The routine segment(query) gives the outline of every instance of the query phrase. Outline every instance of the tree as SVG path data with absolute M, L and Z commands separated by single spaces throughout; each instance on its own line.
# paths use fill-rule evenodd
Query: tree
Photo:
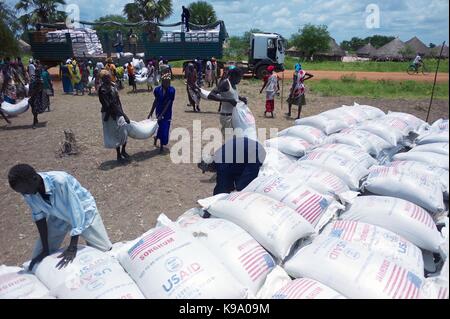
M 430 48 L 432 49 L 436 47 L 436 44 L 432 43 L 430 43 L 429 45 L 429 49 Z
M 4 20 L 0 20 L 0 38 L 2 43 L 0 46 L 0 56 L 9 56 L 18 55 L 19 51 L 18 43 L 12 31 L 3 21 Z
M 131 22 L 150 21 L 157 23 L 163 21 L 172 15 L 173 11 L 172 6 L 172 0 L 135 0 L 131 3 L 127 3 L 124 7 L 123 12 Z M 159 29 L 156 25 L 149 24 L 144 28 L 149 34 L 151 40 L 156 40 Z
M 234 36 L 230 37 L 228 41 L 227 46 L 224 51 L 225 56 L 235 59 L 243 59 L 248 57 L 248 53 L 250 48 L 250 38 L 252 33 L 263 32 L 259 29 L 251 29 L 243 34 L 242 36 Z
M 24 30 L 28 29 L 30 25 L 41 23 L 51 23 L 60 22 L 65 20 L 66 16 L 65 12 L 58 10 L 58 6 L 65 5 L 65 0 L 19 0 L 15 6 L 15 7 L 19 12 L 21 11 L 25 12 L 19 19 L 22 26 Z
M 113 34 L 119 30 L 121 31 L 123 35 L 127 34 L 130 28 L 124 26 L 108 25 L 95 25 L 93 28 L 98 32 L 96 33 L 100 35 L 104 33 Z M 111 21 L 126 24 L 124 23 L 129 23 L 127 19 L 121 15 L 106 15 L 95 20 L 94 22 L 102 22 Z M 133 28 L 133 31 L 136 32 L 138 28 Z
M 365 39 L 362 39 L 358 37 L 354 37 L 349 41 L 344 41 L 341 43 L 341 47 L 343 50 L 350 51 L 356 51 L 368 43 L 369 42 Z
M 190 11 L 190 22 L 197 25 L 206 25 L 211 24 L 217 22 L 217 18 L 216 13 L 213 6 L 205 1 L 199 1 L 189 4 L 188 8 Z
M 370 44 L 376 48 L 379 48 L 390 42 L 396 38 L 392 36 L 373 35 L 375 36 L 368 37 L 363 40 L 367 42 L 365 43 L 372 43 Z
M 399 52 L 403 57 L 404 58 L 410 58 L 414 56 L 416 52 L 415 51 L 410 45 L 406 45 L 403 49 L 399 50 Z
M 327 52 L 330 48 L 330 42 L 331 38 L 326 25 L 318 25 L 306 24 L 298 33 L 293 35 L 293 43 L 307 58 L 311 58 L 315 53 L 320 52 Z
M 6 25 L 4 26 L 9 26 L 9 28 L 12 32 L 14 35 L 20 28 L 20 26 L 17 19 L 15 10 L 9 7 L 6 3 L 2 2 L 0 2 L 0 21 L 1 21 Z

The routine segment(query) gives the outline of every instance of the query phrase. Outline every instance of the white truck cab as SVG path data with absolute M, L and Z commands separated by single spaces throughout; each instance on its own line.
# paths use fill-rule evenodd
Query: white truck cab
M 276 33 L 252 33 L 250 38 L 249 67 L 258 78 L 262 78 L 267 71 L 266 70 L 269 65 L 274 65 L 277 72 L 284 70 L 284 66 L 286 46 L 286 40 L 280 35 Z

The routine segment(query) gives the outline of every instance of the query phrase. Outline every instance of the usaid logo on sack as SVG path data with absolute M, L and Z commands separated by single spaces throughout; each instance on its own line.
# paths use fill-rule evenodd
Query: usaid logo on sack
M 344 250 L 344 255 L 353 260 L 355 260 L 360 258 L 360 253 L 357 251 L 351 248 L 348 248 Z
M 174 272 L 179 270 L 183 266 L 183 262 L 180 258 L 176 257 L 172 257 L 168 259 L 167 258 L 165 265 L 166 270 L 170 272 Z

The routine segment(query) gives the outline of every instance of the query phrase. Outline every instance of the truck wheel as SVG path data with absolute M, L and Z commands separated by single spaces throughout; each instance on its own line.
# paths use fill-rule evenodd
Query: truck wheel
M 267 69 L 268 65 L 262 65 L 258 67 L 256 71 L 256 77 L 259 79 L 263 79 L 267 74 L 268 76 L 268 72 Z

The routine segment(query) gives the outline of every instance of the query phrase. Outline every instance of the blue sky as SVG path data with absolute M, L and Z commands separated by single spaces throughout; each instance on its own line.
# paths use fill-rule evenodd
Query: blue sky
M 405 41 L 416 35 L 426 43 L 441 43 L 449 40 L 449 0 L 443 0 L 331 0 L 208 0 L 214 7 L 219 18 L 225 21 L 228 30 L 231 35 L 239 35 L 252 28 L 258 28 L 265 31 L 276 32 L 288 37 L 306 23 L 321 24 L 328 25 L 331 35 L 339 42 L 355 36 L 364 37 L 377 34 L 398 36 Z M 123 6 L 132 0 L 66 0 L 67 4 L 74 3 L 79 5 L 81 18 L 89 21 L 106 14 L 121 14 Z M 366 7 L 370 4 L 376 4 L 380 10 L 380 28 L 370 30 L 366 26 Z M 175 22 L 180 20 L 181 6 L 190 4 L 193 0 L 173 0 L 174 15 L 164 22 Z M 18 1 L 12 0 L 5 0 L 8 4 L 13 5 Z

